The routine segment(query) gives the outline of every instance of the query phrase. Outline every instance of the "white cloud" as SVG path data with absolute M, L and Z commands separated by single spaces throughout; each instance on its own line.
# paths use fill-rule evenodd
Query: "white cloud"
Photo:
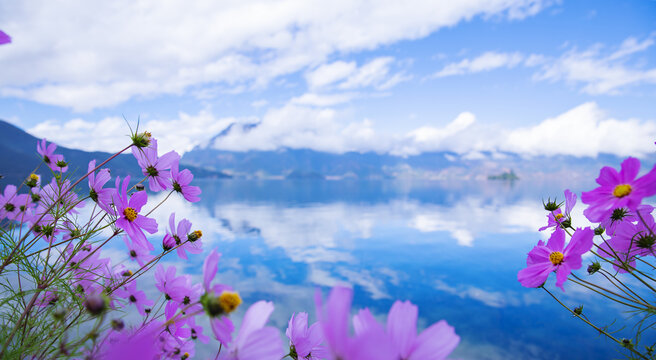
M 257 0 L 218 3 L 210 0 L 195 1 L 192 5 L 185 1 L 133 1 L 93 2 L 28 0 L 17 2 L 3 2 L 0 6 L 0 21 L 13 36 L 13 45 L 0 53 L 0 64 L 4 70 L 0 78 L 0 94 L 66 107 L 81 111 L 114 105 L 136 97 L 183 93 L 188 87 L 216 83 L 262 87 L 276 77 L 301 71 L 324 62 L 333 55 L 373 49 L 402 40 L 422 38 L 441 28 L 469 20 L 476 16 L 517 19 L 535 14 L 550 2 L 541 0 L 474 0 L 466 2 L 440 2 L 421 0 L 406 2 L 382 1 L 373 6 L 367 1 L 319 1 L 291 0 L 274 2 Z M 371 80 L 364 76 L 358 79 L 364 83 Z
M 583 51 L 575 49 L 570 50 L 557 59 L 547 61 L 533 77 L 537 80 L 557 81 L 562 80 L 575 85 L 583 84 L 582 91 L 593 95 L 604 94 L 616 95 L 620 93 L 628 87 L 646 83 L 656 83 L 656 68 L 644 69 L 638 66 L 630 66 L 626 64 L 628 56 L 647 49 L 653 45 L 654 41 L 652 36 L 640 42 L 634 38 L 627 38 L 617 50 L 608 55 L 602 55 L 603 46 L 597 45 Z
M 63 122 L 48 120 L 26 131 L 37 137 L 44 137 L 63 146 L 91 151 L 101 151 L 112 152 L 120 150 L 129 144 L 129 129 L 124 119 L 119 117 L 107 117 L 98 122 L 93 122 L 78 118 Z M 181 154 L 192 149 L 195 145 L 207 141 L 237 119 L 233 118 L 217 118 L 208 111 L 204 110 L 195 115 L 180 112 L 177 119 L 169 120 L 152 119 L 148 120 L 142 120 L 139 126 L 140 131 L 147 130 L 157 139 L 160 155 L 173 149 Z M 134 129 L 135 125 L 133 121 L 131 125 Z
M 336 61 L 332 63 L 322 65 L 310 72 L 306 73 L 305 77 L 309 87 L 312 88 L 322 87 L 328 85 L 333 84 L 338 81 L 342 80 L 354 73 L 357 67 L 355 62 Z
M 566 154 L 578 156 L 596 156 L 601 153 L 609 153 L 621 156 L 643 156 L 654 151 L 654 146 L 653 142 L 656 137 L 656 121 L 643 121 L 636 119 L 620 120 L 609 118 L 593 101 L 576 107 L 555 117 L 547 119 L 534 126 L 513 130 L 509 132 L 503 141 L 497 145 L 500 150 L 510 151 L 525 155 L 549 155 Z
M 508 68 L 512 68 L 518 65 L 524 60 L 524 56 L 518 52 L 512 53 L 485 52 L 481 55 L 473 59 L 465 59 L 457 63 L 452 63 L 447 65 L 441 70 L 431 76 L 437 78 L 450 76 L 488 71 L 503 67 Z

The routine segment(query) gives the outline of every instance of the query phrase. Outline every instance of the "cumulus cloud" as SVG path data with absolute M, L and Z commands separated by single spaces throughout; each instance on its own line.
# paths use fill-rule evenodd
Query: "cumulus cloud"
M 524 55 L 516 52 L 512 53 L 487 52 L 475 58 L 471 59 L 465 59 L 457 63 L 452 63 L 447 65 L 441 70 L 433 74 L 432 77 L 436 78 L 488 71 L 503 67 L 508 68 L 512 68 L 520 64 L 524 59 Z
M 623 156 L 642 156 L 653 152 L 653 141 L 656 137 L 656 122 L 634 119 L 620 120 L 608 117 L 595 102 L 587 102 L 553 118 L 549 118 L 534 126 L 512 130 L 503 141 L 497 145 L 500 150 L 510 151 L 526 155 L 549 155 L 566 154 L 578 156 L 590 156 L 594 157 L 602 153 L 608 153 Z
M 476 0 L 465 2 L 440 2 L 421 0 L 400 3 L 392 1 L 378 2 L 373 8 L 367 0 L 333 2 L 290 0 L 283 3 L 257 0 L 233 2 L 198 1 L 193 4 L 180 0 L 163 3 L 155 0 L 143 1 L 86 2 L 29 0 L 17 2 L 3 2 L 0 6 L 0 21 L 13 36 L 11 51 L 0 51 L 0 61 L 3 69 L 13 69 L 0 75 L 0 94 L 84 111 L 114 105 L 133 98 L 182 93 L 191 86 L 222 83 L 234 86 L 263 87 L 276 77 L 298 72 L 325 62 L 333 55 L 373 49 L 402 40 L 422 38 L 437 30 L 478 16 L 520 19 L 535 14 L 551 2 L 544 0 Z M 372 79 L 363 74 L 347 86 L 360 86 Z M 393 76 L 391 84 L 377 84 L 384 87 L 402 80 L 402 76 Z M 318 84 L 332 79 L 318 76 L 314 81 Z
M 198 145 L 229 151 L 272 150 L 283 148 L 304 148 L 334 153 L 343 153 L 349 151 L 387 153 L 399 156 L 408 156 L 427 152 L 444 151 L 455 152 L 467 159 L 484 159 L 486 151 L 498 157 L 500 152 L 514 152 L 526 157 L 535 156 L 567 155 L 595 157 L 601 153 L 641 157 L 653 152 L 653 142 L 656 137 L 656 122 L 652 119 L 616 119 L 609 116 L 594 102 L 585 103 L 531 126 L 512 129 L 506 129 L 478 123 L 474 114 L 465 111 L 444 125 L 426 125 L 402 134 L 391 134 L 378 131 L 374 119 L 365 119 L 361 121 L 343 122 L 340 111 L 326 106 L 345 102 L 353 94 L 329 95 L 305 94 L 278 108 L 269 108 L 261 118 L 219 118 L 206 110 L 195 115 L 180 113 L 176 119 L 149 119 L 142 121 L 140 129 L 149 129 L 160 141 L 161 151 L 175 150 L 182 154 Z M 108 117 L 97 123 L 78 118 L 63 122 L 47 121 L 27 130 L 37 137 L 45 137 L 61 145 L 87 150 L 116 151 L 127 143 L 125 122 L 122 118 Z M 243 122 L 257 123 L 257 127 L 246 129 L 236 125 L 218 141 L 210 143 L 212 138 L 230 125 Z
M 27 130 L 31 134 L 40 138 L 44 137 L 63 146 L 91 151 L 101 151 L 112 152 L 120 150 L 129 144 L 129 129 L 124 119 L 120 117 L 108 117 L 96 122 L 77 118 L 64 122 L 49 120 L 41 123 Z M 196 145 L 207 141 L 237 119 L 233 118 L 217 118 L 211 112 L 204 110 L 195 115 L 184 113 L 179 113 L 178 118 L 169 120 L 157 119 L 150 119 L 142 120 L 139 126 L 140 131 L 148 129 L 158 141 L 159 150 L 162 154 L 171 150 L 175 150 L 181 154 L 192 149 Z M 137 124 L 131 123 L 132 128 Z

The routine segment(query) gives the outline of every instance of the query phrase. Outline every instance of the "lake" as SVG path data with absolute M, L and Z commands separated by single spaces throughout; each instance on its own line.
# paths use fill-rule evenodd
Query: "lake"
M 614 344 L 571 315 L 542 290 L 524 288 L 517 282 L 517 271 L 525 267 L 526 254 L 540 240 L 549 236 L 536 230 L 547 222 L 541 199 L 551 196 L 563 199 L 564 184 L 547 181 L 541 183 L 490 181 L 477 181 L 453 183 L 398 181 L 334 181 L 308 180 L 288 181 L 200 180 L 194 183 L 203 189 L 202 200 L 192 205 L 172 196 L 166 208 L 176 212 L 176 219 L 186 217 L 194 223 L 193 229 L 202 229 L 206 252 L 213 246 L 222 253 L 218 278 L 240 292 L 246 306 L 259 299 L 273 300 L 277 309 L 269 322 L 284 330 L 292 311 L 307 311 L 314 320 L 313 294 L 318 286 L 326 294 L 332 285 L 347 284 L 354 289 L 354 309 L 368 307 L 382 322 L 395 299 L 408 300 L 419 306 L 420 330 L 442 318 L 454 327 L 462 342 L 451 357 L 457 359 L 604 359 L 621 357 Z M 569 285 L 564 293 L 556 287 L 553 274 L 547 282 L 549 289 L 571 307 L 584 304 L 584 314 L 600 326 L 629 316 L 618 307 Z M 166 259 L 199 276 L 204 255 L 198 255 L 189 263 L 180 263 L 175 256 Z M 161 232 L 168 219 L 168 213 L 162 212 L 157 218 Z M 593 189 L 592 180 L 571 190 L 578 192 Z M 580 201 L 574 214 L 574 223 L 583 216 Z M 589 259 L 585 260 L 579 275 L 584 276 Z M 152 201 L 164 196 L 159 193 Z

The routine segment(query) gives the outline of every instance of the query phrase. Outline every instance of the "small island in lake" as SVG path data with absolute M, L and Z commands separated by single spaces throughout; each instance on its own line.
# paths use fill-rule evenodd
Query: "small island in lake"
M 488 180 L 507 180 L 512 181 L 517 180 L 520 178 L 513 172 L 515 171 L 511 170 L 498 175 L 490 175 L 488 176 Z

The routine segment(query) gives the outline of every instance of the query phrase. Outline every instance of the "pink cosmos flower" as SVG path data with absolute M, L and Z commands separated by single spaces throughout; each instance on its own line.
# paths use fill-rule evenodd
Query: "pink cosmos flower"
M 97 175 L 92 171 L 96 166 L 96 160 L 91 160 L 88 165 L 88 182 L 90 190 L 89 196 L 93 201 L 97 203 L 99 207 L 110 214 L 114 214 L 113 210 L 111 207 L 112 199 L 112 195 L 115 190 L 110 188 L 103 189 L 104 184 L 108 182 L 111 178 L 109 169 L 104 168 L 99 170 Z
M 142 208 L 147 202 L 147 195 L 145 191 L 140 191 L 133 193 L 128 201 L 127 193 L 127 189 L 130 179 L 129 174 L 124 180 L 121 188 L 120 177 L 116 178 L 116 190 L 113 194 L 113 201 L 116 208 L 116 212 L 118 217 L 116 221 L 116 226 L 126 231 L 132 240 L 139 243 L 142 247 L 146 247 L 150 250 L 154 250 L 153 245 L 147 240 L 143 230 L 153 234 L 157 231 L 157 225 L 156 220 L 144 216 L 139 214 Z
M 552 234 L 545 247 L 541 242 L 529 252 L 527 260 L 527 268 L 520 270 L 518 274 L 518 280 L 524 287 L 539 287 L 545 283 L 550 273 L 555 271 L 557 275 L 556 285 L 564 291 L 563 285 L 571 271 L 581 268 L 582 262 L 581 256 L 590 250 L 593 244 L 594 231 L 588 227 L 586 228 L 577 228 L 567 246 L 565 246 L 565 231 L 558 227 Z
M 613 209 L 611 216 L 606 218 L 600 222 L 600 226 L 605 229 L 605 233 L 611 236 L 613 236 L 618 225 L 625 223 L 629 223 L 639 221 L 641 215 L 643 217 L 652 213 L 655 207 L 645 204 L 640 204 L 635 211 L 630 211 L 625 208 L 621 208 Z M 640 216 L 638 216 L 639 212 Z
M 17 190 L 16 186 L 12 185 L 7 185 L 4 190 L 4 194 L 0 194 L 0 220 L 6 218 L 10 220 L 21 220 L 21 217 L 19 215 L 21 212 L 21 206 L 25 207 L 29 204 L 30 200 L 29 196 L 26 194 L 17 194 Z
M 241 326 L 234 342 L 229 345 L 226 355 L 221 357 L 221 359 L 228 360 L 280 360 L 284 354 L 283 348 L 278 329 L 265 325 L 274 309 L 273 303 L 264 301 L 259 301 L 249 307 L 243 318 Z
M 11 37 L 2 31 L 0 29 L 0 45 L 5 44 L 11 43 Z
M 165 269 L 161 264 L 157 266 L 155 273 L 156 286 L 165 296 L 166 300 L 172 300 L 182 304 L 184 296 L 184 291 L 187 285 L 188 279 L 184 276 L 176 277 L 176 266 L 170 266 Z
M 564 190 L 565 198 L 565 212 L 563 213 L 560 207 L 547 215 L 548 220 L 548 224 L 545 226 L 540 228 L 539 231 L 542 231 L 548 228 L 560 226 L 566 220 L 570 219 L 570 215 L 571 211 L 576 203 L 577 198 L 575 194 L 568 189 Z
M 146 316 L 145 308 L 149 308 L 153 306 L 154 302 L 148 299 L 143 291 L 137 290 L 136 280 L 132 280 L 122 287 L 115 290 L 114 294 L 122 298 L 128 299 L 129 302 L 137 307 L 138 312 L 143 316 Z
M 615 169 L 606 166 L 601 169 L 599 177 L 595 181 L 601 186 L 589 192 L 583 192 L 581 198 L 582 202 L 590 206 L 583 213 L 591 222 L 597 223 L 609 217 L 615 208 L 625 208 L 630 211 L 635 210 L 640 204 L 643 198 L 656 194 L 656 166 L 649 172 L 641 177 L 636 179 L 640 169 L 640 161 L 634 157 L 629 157 L 622 162 L 619 174 Z
M 139 265 L 143 267 L 147 263 L 156 258 L 150 254 L 150 251 L 146 245 L 145 248 L 141 242 L 130 242 L 128 237 L 124 235 L 123 240 L 126 245 L 131 260 L 136 261 Z
M 636 267 L 636 257 L 655 256 L 656 244 L 656 223 L 651 213 L 642 215 L 644 222 L 640 220 L 635 223 L 629 222 L 622 222 L 616 227 L 614 235 L 611 238 L 600 245 L 599 254 L 605 258 L 614 258 L 613 263 L 613 267 L 620 272 L 624 273 L 628 272 L 625 265 L 629 265 L 632 269 Z
M 317 310 L 317 315 L 330 355 L 327 359 L 332 360 L 398 360 L 394 353 L 394 349 L 382 326 L 362 326 L 356 337 L 349 336 L 349 318 L 351 307 L 352 289 L 337 286 L 332 289 L 324 307 L 322 303 L 321 295 L 318 289 L 315 298 Z M 373 321 L 366 324 L 374 325 Z
M 175 151 L 171 151 L 159 157 L 157 154 L 157 139 L 151 139 L 149 146 L 144 148 L 132 147 L 132 152 L 141 168 L 144 175 L 148 176 L 150 190 L 155 192 L 172 188 L 170 169 L 173 163 L 177 163 L 181 157 Z
M 83 208 L 85 204 L 83 201 L 79 201 L 76 193 L 72 190 L 69 191 L 71 184 L 69 180 L 65 180 L 59 185 L 54 177 L 51 182 L 43 187 L 39 192 L 41 203 L 41 205 L 47 208 L 54 205 L 56 207 L 63 209 L 72 214 L 78 214 L 77 208 Z
M 327 358 L 330 354 L 325 347 L 321 345 L 323 342 L 323 337 L 321 331 L 320 325 L 317 321 L 308 328 L 308 314 L 302 311 L 301 313 L 293 314 L 289 321 L 286 334 L 290 342 L 290 347 L 297 355 L 299 359 L 317 360 Z
M 214 286 L 210 286 L 218 270 L 218 264 L 221 254 L 217 252 L 213 249 L 207 257 L 205 258 L 203 266 L 203 287 L 206 293 L 208 293 L 213 296 L 218 296 L 224 291 L 230 291 L 233 289 L 230 286 L 222 284 L 215 284 Z M 222 344 L 227 345 L 232 341 L 232 333 L 234 329 L 234 326 L 231 320 L 226 316 L 218 316 L 210 319 L 212 330 L 215 336 Z
M 165 250 L 172 248 L 171 244 L 176 244 L 173 246 L 181 245 L 175 250 L 181 259 L 187 259 L 186 250 L 193 254 L 197 254 L 202 253 L 202 244 L 199 238 L 193 242 L 187 241 L 191 228 L 191 222 L 186 219 L 182 219 L 178 224 L 176 229 L 175 222 L 175 213 L 172 213 L 169 218 L 169 224 L 170 228 L 164 238 L 163 243 Z
M 54 143 L 47 144 L 45 137 L 40 143 L 37 143 L 37 151 L 43 158 L 43 160 L 49 168 L 50 168 L 54 171 L 67 172 L 68 166 L 61 167 L 56 163 L 65 161 L 63 155 L 54 153 L 57 147 Z
M 448 325 L 446 321 L 442 320 L 428 327 L 421 334 L 417 335 L 417 329 L 418 307 L 408 301 L 402 302 L 397 300 L 392 306 L 388 314 L 386 331 L 394 348 L 394 352 L 397 358 L 411 360 L 440 360 L 445 359 L 458 345 L 460 338 L 456 335 L 453 327 Z M 367 310 L 364 316 L 356 315 L 353 322 L 356 334 L 360 332 L 359 328 L 372 326 L 364 326 L 361 324 L 372 321 L 377 322 Z M 360 326 L 356 327 L 355 323 L 360 323 Z M 358 316 L 362 319 L 357 319 Z
M 190 202 L 198 202 L 200 199 L 201 189 L 198 187 L 189 185 L 193 179 L 193 174 L 187 168 L 179 172 L 179 165 L 177 161 L 172 164 L 171 169 L 172 186 L 175 191 L 183 195 L 186 200 Z
M 163 324 L 158 321 L 151 321 L 141 328 L 129 330 L 126 329 L 119 332 L 109 330 L 107 337 L 100 345 L 98 358 L 102 360 L 113 360 L 117 359 L 126 360 L 137 360 L 156 359 L 161 357 L 159 345 L 157 340 L 163 328 Z

